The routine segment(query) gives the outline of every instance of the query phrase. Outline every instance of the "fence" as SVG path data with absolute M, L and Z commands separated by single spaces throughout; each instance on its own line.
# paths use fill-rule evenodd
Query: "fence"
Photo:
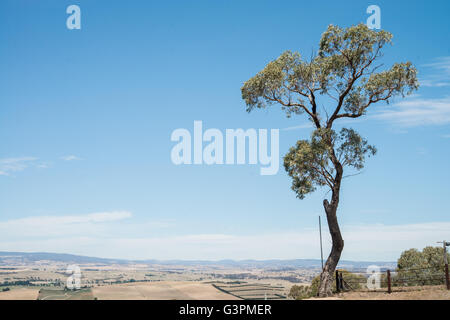
M 395 271 L 388 270 L 374 274 L 361 273 L 336 270 L 336 292 L 351 291 L 360 291 L 377 292 L 384 291 L 390 293 L 394 291 L 400 291 L 413 290 L 418 287 L 425 286 L 445 285 L 448 290 L 450 289 L 449 269 L 447 263 L 443 268 L 439 267 L 409 268 L 411 269 L 398 269 Z

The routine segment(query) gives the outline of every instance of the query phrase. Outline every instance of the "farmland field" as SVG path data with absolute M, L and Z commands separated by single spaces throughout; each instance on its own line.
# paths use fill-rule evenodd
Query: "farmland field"
M 40 291 L 36 288 L 28 288 L 18 287 L 16 288 L 12 288 L 8 291 L 0 292 L 0 300 L 36 300 Z
M 94 297 L 90 288 L 86 288 L 88 289 L 83 289 L 74 291 L 59 289 L 39 289 L 39 295 L 38 299 L 41 300 L 94 300 Z
M 269 300 L 282 299 L 286 299 L 286 295 L 285 291 L 283 287 L 275 286 L 268 284 L 256 284 L 258 283 L 250 284 L 247 283 L 243 284 L 224 284 L 218 283 L 213 286 L 225 293 L 228 293 L 238 298 L 246 300 L 258 300 L 265 299 Z
M 227 294 L 217 289 L 210 284 L 200 282 L 180 281 L 161 281 L 160 282 L 132 283 L 102 286 L 92 288 L 94 297 L 100 300 L 109 300 L 113 299 L 128 300 L 200 300 L 207 299 L 214 300 L 237 299 L 235 296 Z
M 54 260 L 28 260 L 20 255 L 16 258 L 13 254 L 6 254 L 2 257 L 0 252 L 0 299 L 64 300 L 95 299 L 104 300 L 113 299 L 126 300 L 135 299 L 164 300 L 179 299 L 196 300 L 211 299 L 215 300 L 234 299 L 279 299 L 286 298 L 292 285 L 300 283 L 308 284 L 317 273 L 317 269 L 249 265 L 205 264 L 162 264 L 138 262 L 121 263 L 111 262 L 112 263 L 90 261 L 78 264 L 81 273 L 80 284 L 83 289 L 74 291 L 64 290 L 69 276 L 67 272 L 68 265 L 75 263 L 75 259 L 69 262 Z

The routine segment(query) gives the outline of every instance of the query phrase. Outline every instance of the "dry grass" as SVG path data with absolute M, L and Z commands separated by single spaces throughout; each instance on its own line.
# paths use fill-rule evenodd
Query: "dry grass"
M 215 285 L 219 289 L 238 297 L 244 299 L 254 300 L 259 299 L 283 299 L 286 295 L 283 290 L 285 288 L 272 286 L 268 284 L 235 284 L 237 285 L 229 284 L 221 284 L 219 283 Z
M 0 292 L 0 300 L 36 300 L 38 296 L 39 292 L 39 288 L 11 288 L 11 290 L 10 291 Z
M 92 300 L 94 299 L 91 288 L 84 288 L 80 290 L 70 291 L 71 290 L 55 289 L 56 288 L 48 289 L 47 288 L 39 290 L 39 300 Z
M 393 292 L 390 295 L 386 292 L 348 292 L 339 294 L 332 297 L 326 298 L 311 298 L 311 300 L 450 300 L 450 290 L 448 290 L 443 286 L 421 286 L 423 287 L 405 288 L 401 288 L 395 287 Z
M 393 289 L 396 291 L 389 294 L 385 292 L 378 292 L 374 293 L 368 292 L 351 292 L 343 294 L 343 298 L 347 300 L 450 300 L 450 290 L 446 290 L 443 286 L 423 286 L 425 287 L 415 288 L 411 290 L 411 288 L 406 288 L 401 291 L 399 291 L 403 289 L 395 288 Z
M 233 296 L 219 291 L 210 284 L 198 282 L 180 281 L 159 281 L 161 282 L 132 283 L 94 287 L 93 289 L 93 295 L 100 300 L 112 300 L 116 299 L 121 300 L 208 300 L 226 300 L 237 299 Z

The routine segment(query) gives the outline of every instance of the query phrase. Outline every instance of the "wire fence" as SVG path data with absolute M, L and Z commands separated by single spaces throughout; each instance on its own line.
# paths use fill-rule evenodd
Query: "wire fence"
M 337 270 L 335 278 L 336 282 L 336 292 L 351 291 L 359 291 L 378 292 L 382 291 L 390 293 L 394 291 L 401 291 L 414 290 L 419 287 L 428 286 L 440 286 L 445 285 L 448 290 L 450 290 L 450 282 L 448 264 L 443 267 L 430 267 L 403 269 L 398 269 L 394 271 L 388 270 L 382 272 L 368 273 L 343 271 Z

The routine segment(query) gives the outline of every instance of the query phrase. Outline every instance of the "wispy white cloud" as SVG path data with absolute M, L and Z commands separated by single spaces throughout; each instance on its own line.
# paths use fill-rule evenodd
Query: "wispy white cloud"
M 441 98 L 437 99 L 423 98 L 415 96 L 417 97 L 408 98 L 402 101 L 385 107 L 380 111 L 371 116 L 372 118 L 391 122 L 402 127 L 410 127 L 432 125 L 444 125 L 450 123 L 450 97 Z
M 65 252 L 104 257 L 138 259 L 202 259 L 215 260 L 227 258 L 234 259 L 275 259 L 314 258 L 320 256 L 318 233 L 316 229 L 306 228 L 297 232 L 264 233 L 248 235 L 214 233 L 137 237 L 130 228 L 129 233 L 119 236 L 101 237 L 89 230 L 77 235 L 70 234 L 57 239 L 45 238 L 31 240 L 25 237 L 18 238 L 14 241 L 9 237 L 2 236 L 0 231 L 0 250 L 11 251 L 34 251 Z M 390 225 L 375 224 L 354 226 L 350 225 L 341 227 L 346 245 L 342 259 L 374 261 L 397 259 L 402 251 L 411 248 L 421 249 L 429 245 L 435 245 L 436 241 L 447 237 L 450 232 L 450 222 L 431 222 L 416 224 Z M 324 252 L 329 253 L 331 242 L 328 234 L 324 232 Z M 64 218 L 71 224 L 81 218 Z
M 18 157 L 4 158 L 0 159 L 0 176 L 9 176 L 13 173 L 23 171 L 28 168 L 31 167 L 42 169 L 46 169 L 51 167 L 53 163 L 49 161 L 40 161 L 40 159 L 36 157 L 26 156 L 28 157 Z M 65 161 L 84 160 L 77 156 L 73 155 L 69 155 L 59 158 Z
M 418 154 L 424 156 L 422 155 L 426 155 L 430 153 L 429 152 L 427 148 L 421 147 L 417 147 L 416 150 Z
M 280 129 L 283 131 L 289 131 L 303 129 L 307 129 L 312 128 L 312 124 L 308 123 L 305 123 L 300 125 L 288 127 Z
M 24 170 L 31 165 L 38 159 L 34 157 L 18 157 L 16 158 L 6 158 L 0 159 L 0 175 L 8 175 L 14 172 L 18 172 Z
M 447 57 L 442 57 L 436 58 L 434 62 L 428 64 L 422 65 L 425 67 L 431 67 L 440 70 L 444 71 L 449 74 L 450 74 L 450 56 L 445 56 Z
M 127 211 L 108 211 L 88 214 L 66 215 L 46 215 L 27 217 L 8 220 L 4 221 L 0 221 L 0 244 L 3 241 L 9 241 L 30 240 L 39 242 L 51 239 L 51 241 L 59 241 L 71 237 L 93 237 L 99 239 L 117 237 L 117 238 L 131 236 L 140 237 L 148 235 L 150 233 L 154 235 L 162 230 L 166 230 L 174 225 L 174 219 L 134 220 L 131 212 Z
M 449 82 L 445 82 L 445 81 L 441 79 L 437 79 L 435 76 L 436 79 L 432 80 L 433 79 L 423 79 L 419 80 L 420 84 L 420 86 L 425 87 L 433 87 L 438 88 L 450 86 L 450 80 Z
M 113 211 L 109 212 L 103 212 L 80 215 L 46 216 L 29 217 L 9 220 L 0 222 L 0 234 L 6 237 L 15 237 L 19 238 L 34 237 L 53 237 L 58 236 L 62 237 L 75 234 L 88 234 L 94 232 L 101 231 L 98 225 L 102 223 L 113 222 L 123 220 L 132 217 L 131 213 L 127 211 Z
M 446 96 L 437 98 L 428 98 L 417 95 L 413 95 L 397 103 L 385 107 L 370 118 L 372 118 L 391 122 L 399 127 L 410 127 L 436 125 L 444 125 L 450 123 L 450 96 Z M 443 87 L 450 86 L 450 56 L 437 58 L 431 63 L 422 65 L 427 75 L 419 80 L 422 87 Z
M 51 167 L 52 163 L 50 162 L 42 162 L 36 165 L 37 168 L 46 169 Z
M 61 157 L 62 160 L 67 161 L 81 160 L 83 159 L 79 157 L 74 155 L 69 155 Z
M 428 87 L 443 87 L 450 86 L 450 57 L 441 57 L 436 59 L 431 63 L 423 65 L 425 70 L 430 69 L 432 73 L 425 77 L 420 79 L 421 86 Z
M 110 212 L 103 212 L 80 215 L 53 216 L 28 217 L 8 221 L 4 223 L 10 223 L 16 224 L 37 226 L 44 225 L 58 226 L 71 224 L 84 223 L 88 223 L 90 222 L 95 223 L 102 222 L 115 221 L 129 218 L 133 215 L 127 211 L 114 211 Z M 0 221 L 0 225 L 4 224 Z

